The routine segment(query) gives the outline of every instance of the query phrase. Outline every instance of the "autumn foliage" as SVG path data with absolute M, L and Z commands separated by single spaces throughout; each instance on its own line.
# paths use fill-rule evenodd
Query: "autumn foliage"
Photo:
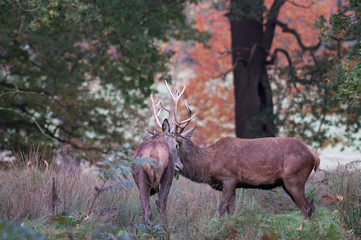
M 190 47 L 177 43 L 175 50 L 177 54 L 173 57 L 173 68 L 188 71 L 188 75 L 184 76 L 175 72 L 176 78 L 179 85 L 187 84 L 187 93 L 190 104 L 197 113 L 196 121 L 198 134 L 194 135 L 195 142 L 204 144 L 214 142 L 217 138 L 234 134 L 234 98 L 232 76 L 232 71 L 230 25 L 227 16 L 229 2 L 206 1 L 197 5 L 193 4 L 189 6 L 189 18 L 195 21 L 195 26 L 198 30 L 207 32 L 211 34 L 208 44 L 196 42 Z M 310 47 L 319 44 L 318 33 L 314 27 L 315 18 L 321 15 L 328 17 L 337 10 L 336 2 L 331 0 L 321 1 L 303 1 L 286 1 L 279 14 L 278 21 L 287 24 L 288 28 L 296 30 L 304 47 Z M 313 63 L 313 59 L 310 52 L 302 51 L 299 43 L 294 35 L 283 32 L 282 27 L 277 27 L 271 50 L 269 54 L 270 60 L 275 48 L 285 49 L 289 54 L 295 67 Z M 286 67 L 289 63 L 284 55 L 278 54 L 277 60 L 268 69 L 268 75 L 278 75 L 277 67 Z M 264 13 L 264 24 L 267 20 L 267 12 L 274 1 L 266 0 L 264 4 L 267 9 Z M 281 88 L 285 87 L 284 80 L 276 83 L 273 87 Z M 286 91 L 305 91 L 305 87 L 291 88 Z M 310 112 L 310 106 L 305 106 L 301 111 Z M 323 50 L 318 50 L 316 55 L 323 54 Z M 280 96 L 274 95 L 274 102 Z M 300 71 L 296 74 L 304 74 Z M 280 76 L 274 76 L 275 80 Z

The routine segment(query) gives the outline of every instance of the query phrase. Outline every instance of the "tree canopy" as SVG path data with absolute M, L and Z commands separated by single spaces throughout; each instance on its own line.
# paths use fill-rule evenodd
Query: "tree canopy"
M 328 19 L 322 14 L 317 20 L 316 18 L 315 27 L 321 30 L 319 38 L 325 43 L 327 47 L 337 49 L 337 53 L 330 60 L 334 67 L 325 75 L 331 85 L 336 90 L 336 98 L 340 101 L 352 105 L 358 105 L 360 111 L 361 95 L 361 2 L 356 0 L 351 0 L 344 4 L 339 6 L 339 11 L 333 15 Z M 347 47 L 341 50 L 339 46 L 346 43 Z
M 251 66 L 255 56 L 263 51 L 260 62 L 267 77 L 259 89 L 267 89 L 269 106 L 253 116 L 250 122 L 258 124 L 255 137 L 260 126 L 268 126 L 272 135 L 300 137 L 309 144 L 317 142 L 319 147 L 340 142 L 357 145 L 360 126 L 360 76 L 361 72 L 360 57 L 360 4 L 358 0 L 340 1 L 292 1 L 282 0 L 248 1 L 174 1 L 61 0 L 7 0 L 0 3 L 0 149 L 15 148 L 27 149 L 32 146 L 43 146 L 58 147 L 60 143 L 68 144 L 75 149 L 102 153 L 131 147 L 134 138 L 141 136 L 146 123 L 148 98 L 157 79 L 188 78 L 186 93 L 190 104 L 197 113 L 198 133 L 194 137 L 198 143 L 211 143 L 217 138 L 235 134 L 235 102 L 232 72 L 238 67 L 232 62 L 231 23 L 244 7 L 252 7 L 247 20 L 256 21 L 263 37 L 269 39 L 267 46 L 247 45 L 236 49 L 243 51 L 240 62 Z M 241 34 L 243 39 L 250 40 L 250 34 Z M 246 76 L 250 70 L 245 67 L 241 76 Z M 208 33 L 209 41 L 205 42 L 204 33 Z M 169 72 L 169 62 L 173 68 L 173 72 Z M 247 4 L 236 8 L 238 3 Z
M 126 1 L 108 0 L 104 1 L 72 0 L 51 1 L 45 0 L 29 0 L 25 1 L 7 0 L 0 3 L 0 148 L 26 148 L 37 145 L 54 147 L 61 143 L 70 144 L 74 149 L 104 152 L 120 147 L 125 148 L 144 128 L 143 124 L 144 112 L 151 89 L 156 77 L 169 78 L 166 65 L 173 51 L 160 52 L 160 42 L 166 42 L 173 38 L 186 39 L 196 36 L 197 32 L 191 29 L 183 12 L 186 0 L 174 1 L 148 1 L 144 0 Z
M 261 122 L 273 121 L 274 127 L 274 134 L 280 136 L 292 136 L 300 138 L 308 144 L 320 147 L 340 142 L 349 146 L 359 147 L 360 121 L 360 105 L 356 98 L 360 96 L 355 88 L 360 86 L 356 71 L 357 65 L 360 61 L 359 54 L 359 47 L 356 43 L 361 37 L 356 34 L 360 27 L 356 1 L 339 1 L 339 5 L 334 1 L 288 1 L 266 0 L 249 2 L 245 1 L 234 1 L 233 5 L 228 1 L 206 1 L 196 5 L 190 11 L 196 22 L 196 28 L 211 33 L 211 39 L 208 45 L 201 43 L 196 43 L 186 52 L 181 54 L 185 58 L 191 58 L 185 64 L 178 60 L 179 66 L 192 73 L 190 78 L 181 77 L 191 85 L 189 92 L 190 104 L 199 102 L 203 104 L 194 104 L 195 111 L 200 113 L 196 116 L 200 123 L 199 134 L 195 136 L 198 142 L 212 142 L 217 138 L 234 133 L 235 105 L 233 79 L 232 73 L 235 68 L 231 56 L 235 51 L 243 51 L 248 53 L 239 57 L 241 65 L 254 64 L 256 53 L 262 52 L 267 55 L 265 63 L 272 96 L 273 107 L 264 113 L 271 115 L 271 120 L 262 116 L 249 120 Z M 243 9 L 236 6 L 236 2 L 247 3 L 249 8 L 253 8 L 254 15 L 249 14 L 250 21 L 256 21 L 264 32 L 263 39 L 273 37 L 270 48 L 266 49 L 262 44 L 258 44 L 262 39 L 248 46 L 239 46 L 236 50 L 231 43 L 231 31 L 229 13 L 232 9 L 236 11 Z M 353 88 L 346 88 L 353 101 L 342 101 L 340 86 L 347 84 Z M 344 36 L 352 36 L 353 42 L 346 40 L 351 37 L 334 36 L 327 42 L 325 36 L 340 27 L 344 28 L 340 33 Z M 245 32 L 239 36 L 249 42 L 252 35 Z M 319 40 L 320 26 L 328 27 Z M 267 25 L 274 28 L 273 35 L 267 35 Z M 246 67 L 243 76 L 253 71 Z M 314 23 L 317 18 L 322 15 L 322 22 Z M 344 22 L 340 22 L 336 16 L 343 16 Z M 356 85 L 342 80 L 348 78 Z M 351 52 L 356 52 L 353 58 L 349 58 Z M 337 73 L 348 74 L 348 76 L 339 75 L 336 79 Z M 252 51 L 254 58 L 248 57 Z M 352 67 L 353 71 L 344 71 Z M 348 26 L 340 26 L 337 22 Z

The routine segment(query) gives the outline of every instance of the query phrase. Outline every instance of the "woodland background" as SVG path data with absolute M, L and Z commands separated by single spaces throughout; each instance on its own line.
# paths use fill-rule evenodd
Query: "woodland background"
M 279 191 L 263 192 L 243 190 L 239 193 L 237 214 L 220 219 L 216 217 L 218 193 L 182 178 L 175 183 L 168 206 L 176 206 L 169 212 L 175 218 L 168 228 L 158 224 L 156 219 L 150 226 L 138 224 L 139 205 L 136 190 L 129 185 L 129 158 L 136 147 L 148 133 L 144 129 L 154 127 L 149 106 L 149 96 L 152 91 L 166 103 L 168 96 L 163 86 L 163 79 L 173 83 L 175 89 L 187 85 L 186 95 L 191 108 L 197 115 L 192 124 L 198 127 L 192 139 L 198 144 L 208 145 L 225 136 L 235 136 L 248 138 L 271 136 L 293 136 L 320 152 L 324 148 L 340 150 L 346 148 L 356 154 L 360 152 L 361 96 L 361 3 L 356 0 L 326 0 L 322 1 L 278 0 L 146 1 L 22 0 L 6 0 L 0 2 L 0 149 L 1 179 L 0 229 L 5 234 L 10 229 L 35 238 L 32 229 L 50 238 L 125 238 L 164 238 L 213 239 L 258 239 L 265 236 L 270 239 L 311 238 L 335 239 L 360 237 L 360 178 L 358 161 L 314 176 L 308 195 L 314 198 L 320 207 L 314 220 L 304 223 L 296 209 L 286 207 L 287 198 Z M 93 176 L 95 172 L 80 170 L 93 164 L 104 162 L 112 166 L 113 171 L 97 170 L 98 177 Z M 183 195 L 182 202 L 176 202 L 179 195 Z M 124 190 L 115 191 L 112 185 Z M 288 235 L 297 228 L 296 235 Z

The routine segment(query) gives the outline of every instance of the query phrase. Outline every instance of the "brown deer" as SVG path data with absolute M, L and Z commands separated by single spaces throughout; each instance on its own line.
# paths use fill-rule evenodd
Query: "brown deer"
M 162 124 L 160 123 L 152 95 L 151 96 L 154 115 L 157 125 L 163 130 L 158 132 L 154 132 L 152 137 L 147 138 L 144 142 L 139 145 L 133 156 L 134 158 L 138 157 L 145 158 L 151 158 L 153 162 L 146 162 L 140 166 L 136 164 L 132 164 L 133 173 L 133 177 L 139 190 L 140 202 L 141 202 L 142 212 L 146 219 L 151 219 L 152 215 L 150 207 L 150 196 L 156 193 L 158 193 L 156 201 L 157 208 L 162 219 L 166 222 L 166 209 L 167 199 L 174 175 L 175 170 L 179 171 L 182 169 L 182 165 L 178 156 L 178 144 L 175 138 L 171 132 L 171 127 L 167 119 L 164 120 Z
M 219 207 L 219 215 L 223 216 L 226 212 L 233 213 L 235 209 L 236 188 L 247 188 L 270 189 L 281 186 L 291 198 L 301 211 L 305 219 L 311 216 L 314 209 L 313 203 L 308 201 L 305 196 L 305 184 L 312 170 L 317 170 L 320 164 L 320 160 L 317 154 L 298 140 L 293 138 L 281 138 L 277 137 L 271 138 L 247 139 L 243 139 L 232 137 L 227 137 L 220 140 L 214 144 L 206 147 L 200 147 L 193 143 L 190 139 L 196 127 L 183 132 L 187 126 L 191 118 L 191 112 L 185 100 L 185 105 L 190 118 L 181 122 L 177 121 L 176 114 L 174 110 L 174 123 L 175 127 L 174 132 L 179 143 L 179 155 L 184 168 L 180 173 L 185 177 L 195 182 L 208 184 L 213 188 L 222 192 L 222 198 Z M 167 85 L 170 94 L 174 100 L 174 95 Z M 177 102 L 173 101 L 176 109 Z

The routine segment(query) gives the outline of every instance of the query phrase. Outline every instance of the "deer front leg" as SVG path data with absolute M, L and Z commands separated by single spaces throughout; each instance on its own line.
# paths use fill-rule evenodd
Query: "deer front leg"
M 223 182 L 222 198 L 219 207 L 219 215 L 220 217 L 224 215 L 226 211 L 230 214 L 231 214 L 234 212 L 235 206 L 235 191 L 237 183 L 233 180 L 228 180 Z

